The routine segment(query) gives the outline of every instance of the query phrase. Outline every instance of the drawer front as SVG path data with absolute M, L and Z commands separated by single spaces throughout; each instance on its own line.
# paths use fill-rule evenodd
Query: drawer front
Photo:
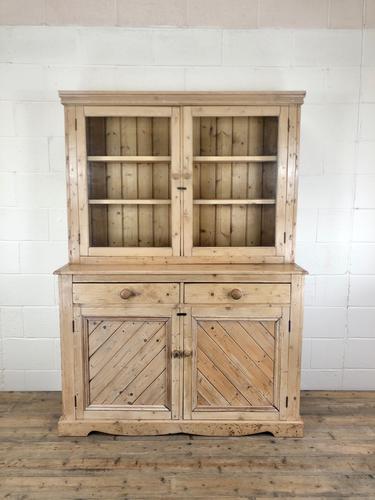
M 73 303 L 96 305 L 143 304 L 175 304 L 179 302 L 179 284 L 173 283 L 109 283 L 101 284 L 73 284 Z
M 232 283 L 212 284 L 208 283 L 206 284 L 185 284 L 185 302 L 192 304 L 220 304 L 224 303 L 263 304 L 271 303 L 272 304 L 288 304 L 290 301 L 290 284 L 258 284 Z

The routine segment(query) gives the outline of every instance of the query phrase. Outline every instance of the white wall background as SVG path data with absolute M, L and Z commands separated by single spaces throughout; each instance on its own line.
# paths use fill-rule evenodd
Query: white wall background
M 98 0 L 57 2 L 53 0 L 0 0 L 0 23 L 8 26 L 0 27 L 0 337 L 1 388 L 5 390 L 52 390 L 60 388 L 60 364 L 56 282 L 51 272 L 67 261 L 67 243 L 63 124 L 63 110 L 58 101 L 57 89 L 99 89 L 280 90 L 307 89 L 307 97 L 302 113 L 297 262 L 308 269 L 303 352 L 303 387 L 311 389 L 375 389 L 375 0 L 283 0 L 234 0 L 230 2 L 204 0 L 132 1 Z M 53 24 L 109 25 L 105 27 L 53 26 L 24 26 L 28 24 Z M 154 27 L 165 24 L 178 27 Z M 115 26 L 144 26 L 137 28 Z

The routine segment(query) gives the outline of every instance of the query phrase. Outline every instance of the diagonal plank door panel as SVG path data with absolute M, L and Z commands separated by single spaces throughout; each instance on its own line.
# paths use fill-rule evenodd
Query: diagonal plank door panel
M 160 319 L 150 319 L 106 320 L 88 320 L 89 380 L 89 399 L 91 405 L 113 405 L 120 406 L 149 405 L 166 406 L 168 400 L 167 387 L 167 326 L 168 320 Z
M 106 365 L 113 357 L 114 353 L 119 351 L 132 337 L 141 327 L 142 323 L 131 321 L 121 322 L 119 327 L 114 331 L 110 337 L 104 336 L 100 346 L 94 350 L 92 347 L 92 336 L 89 337 L 89 357 L 90 379 L 93 379 Z M 102 330 L 105 325 L 110 321 L 102 321 Z M 109 329 L 107 326 L 107 332 Z
M 273 405 L 275 334 L 275 322 L 269 321 L 265 322 L 245 320 L 216 320 L 206 319 L 197 321 L 197 356 L 196 387 L 197 409 L 201 408 L 262 407 Z

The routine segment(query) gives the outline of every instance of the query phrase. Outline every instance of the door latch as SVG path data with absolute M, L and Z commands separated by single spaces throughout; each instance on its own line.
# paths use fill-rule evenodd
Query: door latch
M 173 351 L 172 352 L 172 358 L 178 359 L 187 358 L 192 356 L 192 352 L 190 351 L 185 351 L 175 350 Z

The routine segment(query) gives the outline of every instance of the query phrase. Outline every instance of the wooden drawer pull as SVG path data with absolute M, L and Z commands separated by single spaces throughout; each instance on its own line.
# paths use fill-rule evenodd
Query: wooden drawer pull
M 239 289 L 234 289 L 230 292 L 230 296 L 235 300 L 239 300 L 242 296 L 243 295 L 241 290 Z
M 120 293 L 121 298 L 126 300 L 127 299 L 132 298 L 130 297 L 135 296 L 135 294 L 132 290 L 124 288 Z

